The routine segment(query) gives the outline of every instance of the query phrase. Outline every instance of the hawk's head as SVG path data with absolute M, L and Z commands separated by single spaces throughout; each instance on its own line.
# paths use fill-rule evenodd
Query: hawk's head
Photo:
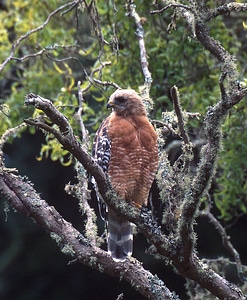
M 117 115 L 125 116 L 134 115 L 146 115 L 146 113 L 144 105 L 141 98 L 134 90 L 130 89 L 124 89 L 120 90 L 117 90 L 111 95 L 107 104 L 107 108 L 111 108 L 115 111 Z

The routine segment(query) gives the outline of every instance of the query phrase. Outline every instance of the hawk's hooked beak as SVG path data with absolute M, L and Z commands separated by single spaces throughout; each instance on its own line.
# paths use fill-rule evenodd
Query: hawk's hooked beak
M 115 106 L 114 102 L 110 100 L 107 104 L 106 107 L 107 109 L 112 108 Z

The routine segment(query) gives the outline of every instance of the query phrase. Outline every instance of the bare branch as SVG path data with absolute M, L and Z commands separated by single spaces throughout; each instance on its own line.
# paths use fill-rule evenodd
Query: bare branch
M 67 193 L 72 195 L 79 199 L 79 204 L 81 212 L 86 215 L 85 228 L 85 235 L 92 245 L 97 246 L 97 234 L 96 215 L 93 209 L 89 205 L 88 201 L 91 197 L 90 192 L 88 188 L 88 177 L 86 171 L 80 163 L 77 160 L 75 164 L 75 169 L 77 173 L 78 182 L 75 186 L 67 185 L 65 189 Z M 89 143 L 90 139 L 82 118 L 83 110 L 83 102 L 84 104 L 83 92 L 80 87 L 81 83 L 79 80 L 77 85 L 78 89 L 78 101 L 79 107 L 77 111 L 74 115 L 74 117 L 80 126 L 81 132 L 82 149 L 87 152 L 89 148 Z
M 207 217 L 209 221 L 213 224 L 215 228 L 218 232 L 220 235 L 222 239 L 222 242 L 225 247 L 233 257 L 235 261 L 238 272 L 240 278 L 243 282 L 246 281 L 246 276 L 244 275 L 243 266 L 241 262 L 240 256 L 236 249 L 233 246 L 230 240 L 230 238 L 227 234 L 224 228 L 220 223 L 213 215 L 210 211 L 209 209 L 204 209 L 206 210 L 200 211 L 199 215 L 203 217 Z
M 234 59 L 224 48 L 221 44 L 211 37 L 205 25 L 198 12 L 193 10 L 195 25 L 194 23 L 196 37 L 206 49 L 210 51 L 212 55 L 222 63 L 222 76 L 220 81 L 221 99 L 214 107 L 209 108 L 206 119 L 206 129 L 205 129 L 208 142 L 204 149 L 204 155 L 200 164 L 196 175 L 191 185 L 191 188 L 185 196 L 185 200 L 181 209 L 182 212 L 179 224 L 179 235 L 183 241 L 187 259 L 190 259 L 189 253 L 191 253 L 193 246 L 193 238 L 187 238 L 193 236 L 193 223 L 199 204 L 200 198 L 210 186 L 212 178 L 215 172 L 217 156 L 220 148 L 221 138 L 221 128 L 220 130 L 221 121 L 229 109 L 231 108 L 237 103 L 246 95 L 247 91 L 246 89 L 240 89 L 237 85 L 236 79 L 238 74 L 236 64 Z M 230 83 L 229 87 L 230 91 L 226 92 L 223 85 L 226 74 L 228 75 Z M 180 8 L 183 12 L 184 8 Z
M 6 143 L 9 138 L 16 134 L 21 130 L 26 127 L 26 125 L 25 123 L 21 123 L 21 124 L 13 128 L 11 128 L 5 131 L 2 135 L 0 139 L 0 167 L 4 166 L 3 155 L 3 147 L 5 143 Z
M 83 105 L 84 101 L 83 92 L 80 87 L 81 83 L 79 80 L 77 84 L 78 94 L 78 101 L 79 107 L 77 111 L 74 115 L 74 117 L 77 121 L 80 127 L 81 131 L 81 139 L 84 145 L 84 150 L 87 151 L 89 147 L 89 140 L 90 140 L 88 132 L 86 129 L 86 128 L 82 119 L 83 109 Z
M 102 48 L 104 44 L 109 45 L 109 44 L 104 38 L 100 25 L 100 19 L 97 7 L 96 2 L 95 0 L 91 0 L 89 4 L 88 5 L 86 1 L 83 1 L 88 13 L 92 23 L 93 29 L 94 27 L 95 34 L 98 39 L 101 46 Z
M 150 11 L 150 14 L 159 14 L 170 8 L 183 8 L 183 9 L 191 11 L 193 9 L 189 6 L 177 3 L 171 3 L 159 10 L 156 10 Z
M 194 277 L 193 272 L 197 273 L 199 269 L 198 262 L 195 258 L 194 249 L 193 225 L 200 202 L 201 197 L 209 187 L 211 183 L 211 180 L 215 172 L 217 158 L 220 147 L 221 137 L 221 132 L 220 127 L 222 119 L 230 108 L 241 100 L 246 94 L 246 89 L 240 89 L 237 85 L 236 79 L 238 74 L 236 65 L 233 57 L 215 40 L 210 36 L 206 26 L 197 11 L 193 11 L 194 19 L 193 31 L 197 38 L 205 48 L 210 51 L 212 55 L 222 63 L 222 76 L 219 83 L 221 91 L 221 100 L 212 109 L 212 107 L 208 110 L 206 120 L 206 134 L 208 142 L 204 148 L 203 157 L 198 169 L 196 176 L 193 180 L 190 188 L 186 194 L 181 209 L 181 216 L 179 219 L 177 236 L 181 239 L 181 255 L 184 261 L 184 266 L 191 270 L 185 275 L 190 278 Z M 226 93 L 223 83 L 227 73 L 230 83 L 229 87 L 231 89 Z M 182 272 L 179 263 L 174 258 L 173 262 L 177 269 Z M 198 282 L 203 278 L 198 274 L 198 279 L 193 279 Z M 201 281 L 199 285 L 203 286 L 205 284 Z M 218 296 L 221 299 L 225 298 L 222 295 Z M 207 288 L 216 295 L 211 289 L 213 287 Z M 187 20 L 190 26 L 191 26 L 190 22 Z M 236 297 L 240 298 L 240 294 Z M 215 280 L 218 280 L 216 275 Z M 185 8 L 179 8 L 182 10 Z
M 146 94 L 149 95 L 150 87 L 151 89 L 152 78 L 151 74 L 148 68 L 148 63 L 146 50 L 145 46 L 144 35 L 144 30 L 142 24 L 141 19 L 136 11 L 136 7 L 134 3 L 131 1 L 127 1 L 126 7 L 127 13 L 127 15 L 131 16 L 134 20 L 137 28 L 135 33 L 136 33 L 139 43 L 140 54 L 141 62 L 142 69 L 145 80 L 144 86 L 147 88 Z
M 103 68 L 107 67 L 107 66 L 111 65 L 111 62 L 109 61 L 102 62 L 101 59 L 101 53 L 98 57 L 98 59 L 100 62 L 100 66 L 96 68 L 91 71 L 90 76 L 84 68 L 84 72 L 88 81 L 88 86 L 83 89 L 83 93 L 84 93 L 89 90 L 89 89 L 95 82 L 99 84 L 104 86 L 105 84 L 101 80 L 94 78 L 94 75 L 97 73 L 99 73 L 99 77 L 101 77 L 101 75 Z M 108 85 L 118 86 L 117 85 L 113 83 Z
M 31 58 L 35 58 L 44 55 L 50 59 L 56 61 L 74 60 L 75 60 L 80 64 L 81 64 L 79 59 L 75 57 L 68 57 L 61 59 L 56 59 L 47 54 L 54 50 L 59 49 L 63 49 L 67 50 L 75 48 L 79 48 L 80 50 L 84 51 L 80 46 L 76 45 L 70 45 L 65 46 L 59 45 L 55 45 L 53 46 L 45 47 L 45 48 L 35 53 L 30 53 L 21 57 L 12 57 L 12 61 L 13 60 L 20 62 Z
M 73 1 L 68 3 L 61 6 L 56 9 L 51 13 L 49 15 L 44 23 L 38 27 L 29 31 L 25 34 L 18 38 L 15 43 L 12 44 L 12 48 L 10 54 L 0 66 L 0 72 L 4 69 L 9 62 L 14 59 L 17 60 L 14 57 L 15 52 L 19 45 L 31 35 L 37 32 L 42 30 L 50 21 L 53 16 L 67 8 L 71 6 L 74 7 L 81 1 L 79 0 L 75 1 Z
M 108 81 L 102 81 L 98 79 L 94 78 L 93 81 L 98 84 L 104 86 L 109 87 L 107 86 L 111 86 L 115 88 L 116 89 L 121 89 L 121 87 L 114 82 Z
M 44 111 L 49 118 L 54 124 L 58 125 L 60 132 L 53 127 L 46 124 L 38 120 L 34 120 L 28 119 L 24 121 L 28 124 L 43 129 L 53 134 L 63 146 L 67 150 L 77 158 L 80 163 L 82 163 L 86 170 L 87 170 L 94 176 L 96 181 L 100 187 L 100 191 L 103 195 L 107 192 L 109 188 L 109 184 L 107 184 L 104 173 L 103 172 L 88 153 L 83 150 L 83 147 L 80 143 L 75 137 L 72 129 L 68 121 L 55 107 L 50 100 L 41 97 L 33 94 L 28 94 L 25 99 L 25 105 L 32 105 Z
M 88 178 L 85 170 L 80 163 L 77 162 L 75 165 L 75 169 L 77 173 L 77 175 L 78 183 L 74 185 L 67 184 L 65 188 L 65 191 L 79 200 L 79 205 L 81 213 L 86 216 L 85 227 L 85 236 L 89 242 L 89 244 L 93 246 L 97 246 L 99 243 L 98 244 L 99 239 L 97 235 L 97 227 L 96 222 L 97 218 L 95 212 L 90 206 L 88 201 L 91 197 L 90 192 L 88 188 Z
M 178 90 L 176 86 L 173 86 L 171 89 L 171 96 L 173 101 L 174 109 L 176 113 L 178 120 L 179 132 L 180 130 L 181 136 L 185 144 L 190 144 L 189 136 L 185 130 L 185 126 L 182 114 L 182 111 L 180 105 L 179 94 Z
M 189 162 L 192 160 L 193 156 L 193 146 L 186 131 L 185 130 L 185 124 L 183 119 L 182 110 L 180 105 L 179 92 L 176 86 L 171 87 L 171 95 L 173 102 L 174 109 L 178 120 L 178 125 L 181 137 L 183 140 L 183 153 L 180 158 L 176 161 L 176 164 L 179 164 L 181 162 L 183 163 L 183 167 L 181 171 L 184 172 L 184 176 L 186 174 L 189 168 Z
M 231 3 L 225 3 L 222 5 L 216 8 L 217 9 L 209 10 L 209 11 L 206 16 L 206 21 L 210 21 L 211 19 L 221 15 L 228 15 L 232 12 L 234 11 L 237 12 L 246 12 L 247 10 L 247 4 L 245 3 L 229 2 Z

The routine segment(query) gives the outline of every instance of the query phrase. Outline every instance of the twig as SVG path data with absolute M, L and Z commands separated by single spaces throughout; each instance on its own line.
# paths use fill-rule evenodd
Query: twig
M 230 80 L 235 81 L 238 76 L 237 68 L 236 64 L 235 59 L 220 43 L 211 36 L 210 35 L 207 27 L 204 22 L 196 22 L 195 25 L 195 31 L 196 37 L 203 47 L 211 53 L 221 64 L 221 69 L 222 73 L 227 73 L 227 76 L 228 74 Z
M 193 230 L 193 225 L 200 202 L 201 197 L 209 188 L 216 169 L 216 161 L 217 159 L 221 141 L 221 131 L 220 127 L 222 119 L 230 108 L 241 100 L 247 93 L 246 89 L 242 90 L 238 87 L 236 82 L 237 74 L 236 65 L 233 57 L 215 40 L 211 37 L 205 24 L 199 16 L 195 15 L 194 31 L 197 38 L 201 43 L 215 58 L 219 60 L 222 65 L 222 73 L 227 73 L 230 80 L 230 92 L 226 95 L 223 84 L 223 77 L 220 81 L 221 94 L 222 98 L 215 106 L 208 109 L 206 120 L 206 126 L 205 130 L 208 143 L 204 148 L 204 155 L 198 167 L 197 173 L 192 182 L 190 188 L 186 194 L 181 209 L 181 216 L 178 225 L 178 235 L 181 239 L 182 248 L 181 254 L 184 260 L 184 265 L 185 265 L 196 273 L 197 267 L 194 258 L 195 256 L 193 252 L 194 245 Z M 174 260 L 173 263 L 179 269 L 179 263 Z
M 4 165 L 3 164 L 3 147 L 4 145 L 10 137 L 15 135 L 16 134 L 21 130 L 26 127 L 26 125 L 25 123 L 21 123 L 21 124 L 13 128 L 11 128 L 5 131 L 2 135 L 0 139 L 0 166 Z
M 243 267 L 241 261 L 240 256 L 236 249 L 235 249 L 230 241 L 230 237 L 226 234 L 226 232 L 224 228 L 220 223 L 213 215 L 210 211 L 211 210 L 206 208 L 205 210 L 201 211 L 200 211 L 199 215 L 203 217 L 207 217 L 209 220 L 214 226 L 220 235 L 222 239 L 222 242 L 225 247 L 233 257 L 235 261 L 238 272 L 238 274 L 240 278 L 243 282 L 247 280 L 246 276 L 244 274 Z
M 42 30 L 50 21 L 51 18 L 55 15 L 63 10 L 68 7 L 73 6 L 73 7 L 77 5 L 80 1 L 78 0 L 77 1 L 73 1 L 68 3 L 61 6 L 56 9 L 51 13 L 49 15 L 44 23 L 38 27 L 29 31 L 25 34 L 18 38 L 15 43 L 12 44 L 12 48 L 10 54 L 4 61 L 0 66 L 0 72 L 4 69 L 9 62 L 13 59 L 15 52 L 19 45 L 31 35 L 37 32 Z
M 122 293 L 118 295 L 116 299 L 117 300 L 123 300 L 124 298 L 124 294 Z
M 191 251 L 193 247 L 193 240 L 187 238 L 192 235 L 193 229 L 193 224 L 195 217 L 197 211 L 199 206 L 202 195 L 209 189 L 211 182 L 216 170 L 216 165 L 218 154 L 220 149 L 221 137 L 221 131 L 220 127 L 222 119 L 230 108 L 235 104 L 242 99 L 242 94 L 238 94 L 236 97 L 237 90 L 233 95 L 229 96 L 228 101 L 225 101 L 225 91 L 223 94 L 224 98 L 220 101 L 213 107 L 209 108 L 206 119 L 206 126 L 205 130 L 208 143 L 204 148 L 204 154 L 198 168 L 196 175 L 192 181 L 191 188 L 186 195 L 186 200 L 183 205 L 182 210 L 179 227 L 179 235 L 182 239 L 184 244 L 184 248 Z M 221 89 L 223 88 L 221 85 Z M 190 259 L 189 257 L 186 258 Z
M 36 57 L 41 56 L 44 54 L 45 55 L 50 59 L 56 61 L 61 61 L 68 60 L 72 59 L 77 60 L 78 63 L 81 64 L 79 59 L 75 57 L 67 57 L 61 60 L 53 58 L 46 53 L 50 53 L 49 52 L 60 48 L 62 49 L 66 49 L 67 50 L 73 48 L 79 48 L 83 51 L 86 52 L 82 48 L 76 45 L 66 46 L 55 45 L 53 46 L 45 47 L 45 48 L 35 53 L 30 53 L 21 57 L 12 57 L 12 60 L 19 61 L 17 62 L 21 62 L 27 59 Z
M 182 114 L 182 110 L 180 105 L 179 94 L 178 90 L 176 86 L 173 86 L 171 89 L 171 95 L 173 102 L 175 112 L 178 119 L 178 124 L 180 133 L 183 140 L 186 145 L 190 144 L 189 136 L 185 130 L 185 126 Z
M 75 137 L 72 129 L 66 117 L 57 110 L 50 100 L 43 98 L 38 95 L 30 94 L 25 97 L 25 105 L 32 105 L 41 110 L 44 111 L 51 121 L 52 123 L 58 125 L 59 131 L 55 128 L 38 120 L 26 119 L 25 122 L 30 125 L 46 130 L 48 132 L 53 134 L 63 146 L 65 150 L 67 150 L 79 160 L 83 165 L 95 178 L 97 182 L 101 188 L 101 194 L 105 194 L 109 190 L 109 186 L 106 181 L 105 176 L 103 172 L 87 152 L 83 150 L 83 147 L 80 143 Z
M 93 81 L 98 84 L 104 86 L 109 87 L 107 86 L 112 86 L 117 89 L 121 89 L 121 87 L 114 82 L 110 81 L 102 81 L 98 79 L 94 78 L 93 77 Z
M 192 160 L 193 156 L 193 149 L 192 151 L 193 146 L 185 129 L 185 124 L 183 119 L 182 110 L 180 104 L 179 94 L 178 90 L 176 86 L 171 87 L 171 95 L 173 102 L 174 108 L 178 121 L 178 125 L 180 133 L 180 135 L 184 143 L 183 144 L 183 153 L 176 163 L 179 164 L 181 160 L 183 162 L 183 166 L 182 171 L 186 174 L 189 168 L 189 162 Z
M 222 99 L 215 106 L 208 109 L 206 120 L 206 126 L 205 130 L 208 142 L 204 149 L 204 155 L 199 165 L 196 176 L 194 178 L 191 186 L 191 190 L 186 194 L 186 200 L 182 209 L 182 213 L 179 228 L 180 232 L 179 236 L 181 236 L 183 241 L 189 247 L 186 249 L 191 249 L 193 242 L 186 238 L 193 232 L 193 224 L 197 209 L 198 209 L 200 199 L 202 196 L 208 189 L 211 183 L 212 177 L 214 176 L 216 168 L 216 162 L 220 148 L 221 138 L 221 128 L 220 130 L 221 121 L 230 108 L 241 100 L 247 93 L 246 89 L 242 90 L 238 88 L 236 81 L 237 74 L 236 65 L 233 57 L 214 39 L 210 35 L 207 28 L 202 20 L 195 22 L 195 33 L 198 40 L 212 55 L 222 63 L 222 74 L 226 73 L 231 80 L 231 89 L 226 98 L 226 93 L 223 85 L 224 75 L 219 82 L 222 95 L 221 94 Z
M 159 14 L 168 9 L 171 8 L 179 9 L 181 13 L 181 14 L 186 20 L 192 32 L 194 38 L 195 36 L 196 38 L 195 29 L 195 17 L 196 13 L 192 7 L 193 6 L 189 6 L 177 3 L 172 3 L 168 5 L 159 10 L 155 10 L 150 12 L 152 14 Z M 175 20 L 176 14 L 176 9 L 175 12 L 173 16 L 172 15 L 172 20 L 168 27 L 168 32 L 170 32 L 172 28 L 173 29 L 176 28 Z
M 81 213 L 86 216 L 85 227 L 85 236 L 89 242 L 90 245 L 95 246 L 97 245 L 97 227 L 96 222 L 97 218 L 94 209 L 90 207 L 88 200 L 90 199 L 90 192 L 88 188 L 88 177 L 85 170 L 79 162 L 76 162 L 75 167 L 77 174 L 78 183 L 74 185 L 67 184 L 65 188 L 65 191 L 79 200 L 79 205 Z
M 150 14 L 159 14 L 166 10 L 168 10 L 170 8 L 182 8 L 187 10 L 192 11 L 192 8 L 189 6 L 181 4 L 172 3 L 168 5 L 159 10 L 156 10 L 150 11 Z
M 89 135 L 87 130 L 82 119 L 83 109 L 83 105 L 84 101 L 83 92 L 80 87 L 81 83 L 79 80 L 77 84 L 78 94 L 78 101 L 79 107 L 77 111 L 74 115 L 74 116 L 76 119 L 80 126 L 82 136 L 81 137 L 82 141 L 84 145 L 84 150 L 87 151 L 89 147 Z
M 86 215 L 85 234 L 88 239 L 92 245 L 96 246 L 97 242 L 97 234 L 96 215 L 93 209 L 89 205 L 88 201 L 90 198 L 90 193 L 88 187 L 88 177 L 86 171 L 81 164 L 77 161 L 75 165 L 75 169 L 77 173 L 78 184 L 74 186 L 67 186 L 67 191 L 69 192 L 73 191 L 73 193 L 78 200 L 79 198 L 79 203 L 81 212 Z M 77 84 L 78 92 L 78 101 L 79 107 L 77 111 L 74 115 L 74 119 L 75 118 L 79 124 L 81 131 L 81 135 L 82 147 L 84 151 L 88 151 L 89 147 L 89 142 L 90 138 L 87 130 L 82 119 L 84 98 L 83 97 L 83 91 L 80 87 L 81 83 L 79 80 Z
M 69 56 L 62 58 L 56 58 L 51 56 L 47 53 L 45 53 L 46 57 L 51 60 L 57 62 L 63 62 L 71 60 L 73 60 L 80 65 L 83 70 L 85 70 L 81 62 L 78 58 L 73 56 Z
M 100 66 L 96 68 L 91 71 L 90 76 L 84 68 L 84 72 L 88 81 L 88 84 L 83 90 L 84 93 L 89 90 L 92 85 L 94 85 L 94 82 L 101 84 L 102 81 L 95 78 L 94 77 L 95 73 L 97 73 L 101 74 L 101 73 L 103 69 L 104 68 L 112 64 L 111 63 L 110 61 L 101 62 L 100 60 L 101 60 L 99 56 L 98 59 L 100 62 Z M 104 86 L 104 82 L 102 85 Z
M 97 7 L 95 0 L 91 0 L 89 4 L 88 5 L 86 1 L 83 1 L 86 8 L 90 17 L 95 33 L 96 37 L 97 37 L 100 43 L 100 44 L 102 48 L 104 44 L 109 45 L 109 44 L 104 38 L 100 25 L 100 19 Z
M 59 129 L 60 129 L 61 133 L 67 133 L 71 135 L 73 131 L 67 120 L 65 116 L 57 110 L 55 108 L 51 101 L 40 96 L 31 93 L 31 94 L 26 95 L 24 104 L 28 106 L 28 105 L 32 105 L 39 109 L 43 110 L 46 115 L 50 118 L 54 124 L 58 125 Z M 54 130 L 52 133 L 57 135 L 59 131 Z

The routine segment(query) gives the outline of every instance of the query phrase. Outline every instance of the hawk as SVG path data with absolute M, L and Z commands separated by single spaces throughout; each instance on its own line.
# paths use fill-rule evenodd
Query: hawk
M 146 116 L 146 111 L 141 97 L 132 89 L 122 89 L 116 91 L 111 95 L 107 104 L 107 108 L 112 108 L 112 112 L 101 124 L 96 134 L 93 146 L 93 156 L 104 172 L 108 174 L 113 188 L 119 197 L 125 201 L 139 208 L 147 205 L 150 189 L 156 173 L 158 164 L 158 155 L 157 136 L 156 132 Z M 132 255 L 133 245 L 133 224 L 110 209 L 107 209 L 108 235 L 107 239 L 108 251 L 115 261 L 123 261 Z

